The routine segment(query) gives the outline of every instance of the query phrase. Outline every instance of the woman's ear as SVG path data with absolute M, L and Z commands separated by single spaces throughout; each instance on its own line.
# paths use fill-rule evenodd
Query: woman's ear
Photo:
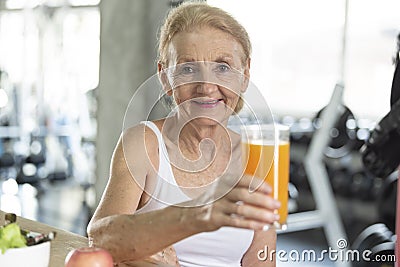
M 249 57 L 246 61 L 244 71 L 244 78 L 243 85 L 241 89 L 241 93 L 243 93 L 247 90 L 250 78 L 250 64 L 251 60 Z
M 172 89 L 167 75 L 166 70 L 163 64 L 159 61 L 157 64 L 158 71 L 158 75 L 161 85 L 162 83 L 163 88 L 168 96 L 172 96 Z

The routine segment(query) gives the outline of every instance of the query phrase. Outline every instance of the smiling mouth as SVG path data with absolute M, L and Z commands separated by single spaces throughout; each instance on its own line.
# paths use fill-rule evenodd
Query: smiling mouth
M 192 102 L 200 106 L 200 107 L 207 108 L 212 108 L 216 106 L 221 102 L 223 103 L 223 99 L 194 99 L 196 100 L 192 100 Z

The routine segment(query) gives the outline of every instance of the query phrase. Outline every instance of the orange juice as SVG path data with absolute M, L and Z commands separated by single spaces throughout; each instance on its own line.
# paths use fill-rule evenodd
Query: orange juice
M 276 151 L 278 155 L 276 155 L 276 160 L 274 160 L 274 144 L 268 145 L 243 143 L 242 145 L 244 166 L 245 166 L 245 173 L 249 175 L 254 175 L 259 178 L 263 179 L 272 187 L 273 191 L 272 196 L 281 202 L 281 207 L 276 211 L 280 216 L 279 223 L 281 226 L 286 225 L 286 223 L 288 212 L 288 193 L 289 171 L 289 164 L 290 160 L 289 156 L 290 146 L 288 141 L 280 141 L 279 145 Z M 277 160 L 278 164 L 275 164 Z

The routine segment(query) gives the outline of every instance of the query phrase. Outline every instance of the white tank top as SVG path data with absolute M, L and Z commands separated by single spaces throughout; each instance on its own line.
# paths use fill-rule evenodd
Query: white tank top
M 220 229 L 212 232 L 206 232 L 193 235 L 174 244 L 175 249 L 180 266 L 185 267 L 230 267 L 241 266 L 241 260 L 243 255 L 249 247 L 253 238 L 254 232 L 251 230 L 229 227 L 221 227 Z M 179 189 L 173 174 L 165 144 L 161 133 L 158 128 L 153 122 L 146 121 L 141 123 L 147 126 L 156 134 L 159 146 L 159 160 L 158 179 L 156 187 L 151 197 L 147 203 L 134 213 L 143 213 L 167 207 L 169 205 L 191 200 L 191 199 Z

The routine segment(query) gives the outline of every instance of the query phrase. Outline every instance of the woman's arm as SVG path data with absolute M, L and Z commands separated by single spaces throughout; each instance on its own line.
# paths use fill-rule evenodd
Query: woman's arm
M 191 235 L 198 233 L 200 228 L 193 225 L 193 221 L 190 217 L 190 210 L 184 208 L 172 207 L 168 207 L 164 209 L 136 215 L 114 215 L 106 217 L 96 221 L 90 226 L 89 233 L 94 245 L 105 248 L 113 255 L 114 261 L 118 262 L 128 260 L 134 260 L 143 259 L 160 251 L 174 243 Z
M 143 195 L 146 179 L 158 163 L 157 139 L 151 131 L 147 131 L 146 145 L 144 141 L 145 127 L 141 125 L 126 132 L 124 138 L 120 138 L 113 154 L 111 165 L 110 178 L 99 205 L 88 227 L 88 234 L 94 245 L 108 249 L 114 257 L 114 261 L 132 260 L 143 259 L 160 251 L 177 241 L 195 233 L 187 221 L 188 210 L 173 207 L 153 212 L 137 215 L 132 215 L 137 209 Z M 153 162 L 149 159 L 152 153 L 156 154 Z M 130 163 L 127 166 L 128 159 Z
M 252 243 L 247 251 L 244 255 L 242 259 L 242 266 L 247 267 L 251 266 L 252 267 L 276 267 L 276 233 L 274 229 L 270 229 L 267 231 L 255 231 Z

